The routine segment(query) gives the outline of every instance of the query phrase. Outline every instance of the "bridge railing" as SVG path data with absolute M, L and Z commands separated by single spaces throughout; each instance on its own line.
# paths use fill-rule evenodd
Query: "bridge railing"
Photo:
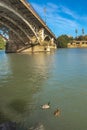
M 46 24 L 39 14 L 38 14 L 31 4 L 27 1 L 29 0 L 25 0 L 26 4 L 28 4 L 29 7 L 34 13 L 44 24 L 45 26 Z
M 32 13 L 36 16 L 43 25 L 51 34 L 52 35 L 55 37 L 56 40 L 56 37 L 53 32 L 52 32 L 50 28 L 48 28 L 46 24 L 39 14 L 38 14 L 31 4 L 30 4 L 28 0 L 24 0 L 24 1 L 26 4 L 27 6 L 28 4 L 28 8 L 31 9 Z

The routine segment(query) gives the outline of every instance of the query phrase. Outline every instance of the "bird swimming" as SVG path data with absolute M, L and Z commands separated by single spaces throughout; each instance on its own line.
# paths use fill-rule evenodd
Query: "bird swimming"
M 54 116 L 60 116 L 60 111 L 61 113 L 60 109 L 56 109 L 54 112 Z
M 42 109 L 46 109 L 50 108 L 50 102 L 48 102 L 48 103 L 41 106 Z

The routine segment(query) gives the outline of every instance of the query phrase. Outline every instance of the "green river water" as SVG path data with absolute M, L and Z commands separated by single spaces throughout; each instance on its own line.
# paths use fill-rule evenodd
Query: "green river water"
M 35 126 L 39 124 L 43 125 L 44 129 L 45 130 L 87 130 L 87 49 L 58 49 L 58 50 L 52 53 L 47 53 L 25 54 L 5 54 L 4 51 L 0 51 L 0 121 L 1 123 L 8 120 L 19 122 L 25 127 L 29 129 L 30 128 Z M 50 109 L 44 110 L 41 109 L 41 105 L 47 103 L 50 102 Z M 60 115 L 56 118 L 53 113 L 58 107 L 61 111 Z

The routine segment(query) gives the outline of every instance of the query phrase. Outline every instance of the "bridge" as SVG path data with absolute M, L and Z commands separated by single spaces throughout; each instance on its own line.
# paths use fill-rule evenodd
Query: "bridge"
M 33 50 L 46 50 L 48 46 L 53 47 L 55 46 L 56 38 L 52 31 L 49 28 L 46 24 L 37 13 L 31 5 L 30 3 L 29 3 L 25 0 L 0 0 L 0 27 L 3 26 L 5 26 L 9 31 L 9 38 L 6 45 L 6 52 L 23 52 Z M 35 48 L 37 45 L 37 49 Z

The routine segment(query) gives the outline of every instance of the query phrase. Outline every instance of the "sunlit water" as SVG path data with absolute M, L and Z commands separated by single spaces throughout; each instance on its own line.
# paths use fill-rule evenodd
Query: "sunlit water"
M 19 122 L 20 122 L 28 129 L 32 127 L 32 128 L 39 124 L 43 125 L 44 129 L 45 130 L 87 130 L 87 49 L 58 49 L 56 52 L 43 54 L 45 53 L 31 54 L 5 54 L 4 51 L 0 51 L 0 112 L 1 116 L 0 118 L 1 122 L 8 120 Z M 47 103 L 50 102 L 50 109 L 46 110 L 42 110 L 41 107 L 42 103 L 43 104 Z M 61 113 L 59 117 L 55 117 L 53 113 L 58 107 L 61 111 Z

